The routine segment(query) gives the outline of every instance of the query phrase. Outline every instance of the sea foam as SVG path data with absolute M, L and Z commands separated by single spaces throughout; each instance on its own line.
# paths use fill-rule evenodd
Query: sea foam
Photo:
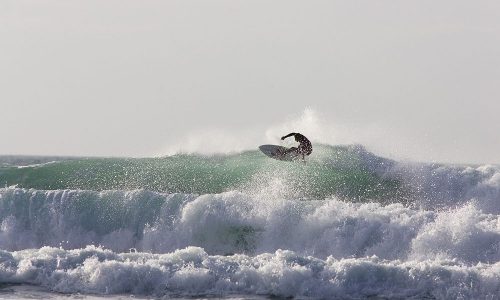
M 210 256 L 200 247 L 189 247 L 164 254 L 136 253 L 117 253 L 92 246 L 83 249 L 73 250 L 45 247 L 38 249 L 13 252 L 0 251 L 0 280 L 4 282 L 33 284 L 45 286 L 55 291 L 64 293 L 129 294 L 164 296 L 194 296 L 244 294 L 272 295 L 281 297 L 350 298 L 374 297 L 400 298 L 404 297 L 448 299 L 495 299 L 500 289 L 500 263 L 488 265 L 481 264 L 469 266 L 448 260 L 389 261 L 374 257 L 337 259 L 330 256 L 324 259 L 301 255 L 289 250 L 279 250 L 254 256 L 240 254 L 229 256 Z
M 494 262 L 499 260 L 500 230 L 500 216 L 484 213 L 473 201 L 456 208 L 435 211 L 406 207 L 402 204 L 356 203 L 341 201 L 335 198 L 320 200 L 269 199 L 234 191 L 218 194 L 195 195 L 191 194 L 164 194 L 140 190 L 132 191 L 43 191 L 19 189 L 2 189 L 0 201 L 1 215 L 0 247 L 9 251 L 49 246 L 73 249 L 92 245 L 101 246 L 119 252 L 133 248 L 154 253 L 166 253 L 190 246 L 201 247 L 210 254 L 226 255 L 235 253 L 258 254 L 284 249 L 291 250 L 301 255 L 310 255 L 324 259 L 329 256 L 336 258 L 375 256 L 384 259 L 416 259 L 445 258 L 456 259 L 464 263 Z

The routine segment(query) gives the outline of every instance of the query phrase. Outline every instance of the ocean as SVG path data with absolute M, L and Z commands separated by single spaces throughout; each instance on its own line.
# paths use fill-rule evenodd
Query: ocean
M 268 298 L 337 299 L 500 299 L 500 165 L 462 165 L 399 161 L 378 156 L 361 145 L 316 145 L 307 163 L 275 161 L 256 150 L 214 155 L 184 154 L 153 158 L 93 158 L 2 156 L 0 160 L 0 299 L 59 298 L 98 299 L 111 297 L 116 299 L 185 298 L 264 299 Z

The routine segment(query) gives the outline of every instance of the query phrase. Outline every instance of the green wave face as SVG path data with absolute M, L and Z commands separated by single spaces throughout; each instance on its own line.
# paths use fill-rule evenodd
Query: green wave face
M 284 162 L 271 159 L 258 151 L 249 151 L 237 154 L 208 156 L 182 154 L 159 158 L 89 158 L 77 160 L 69 160 L 29 167 L 0 167 L 0 182 L 24 188 L 31 188 L 44 190 L 65 189 L 79 189 L 99 191 L 106 190 L 120 190 L 143 189 L 161 192 L 193 193 L 197 194 L 218 193 L 230 190 L 240 190 L 260 192 L 280 186 L 282 191 L 287 191 L 282 195 L 306 198 L 326 197 L 334 195 L 354 200 L 379 200 L 406 197 L 407 193 L 399 180 L 384 177 L 380 171 L 392 165 L 392 161 L 378 157 L 368 152 L 360 146 L 332 146 L 320 145 L 315 147 L 314 153 L 309 157 L 307 163 L 299 162 Z

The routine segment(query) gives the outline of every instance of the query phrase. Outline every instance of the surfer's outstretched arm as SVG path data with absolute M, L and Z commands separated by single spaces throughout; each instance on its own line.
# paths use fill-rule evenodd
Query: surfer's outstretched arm
M 281 140 L 283 140 L 291 136 L 295 136 L 297 134 L 295 133 L 291 133 L 285 136 L 281 137 Z

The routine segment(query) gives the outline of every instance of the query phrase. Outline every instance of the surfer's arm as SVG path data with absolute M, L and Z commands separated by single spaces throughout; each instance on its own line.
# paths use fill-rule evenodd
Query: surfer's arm
M 297 133 L 291 133 L 285 136 L 281 137 L 281 140 L 283 140 L 291 136 L 293 136 Z

